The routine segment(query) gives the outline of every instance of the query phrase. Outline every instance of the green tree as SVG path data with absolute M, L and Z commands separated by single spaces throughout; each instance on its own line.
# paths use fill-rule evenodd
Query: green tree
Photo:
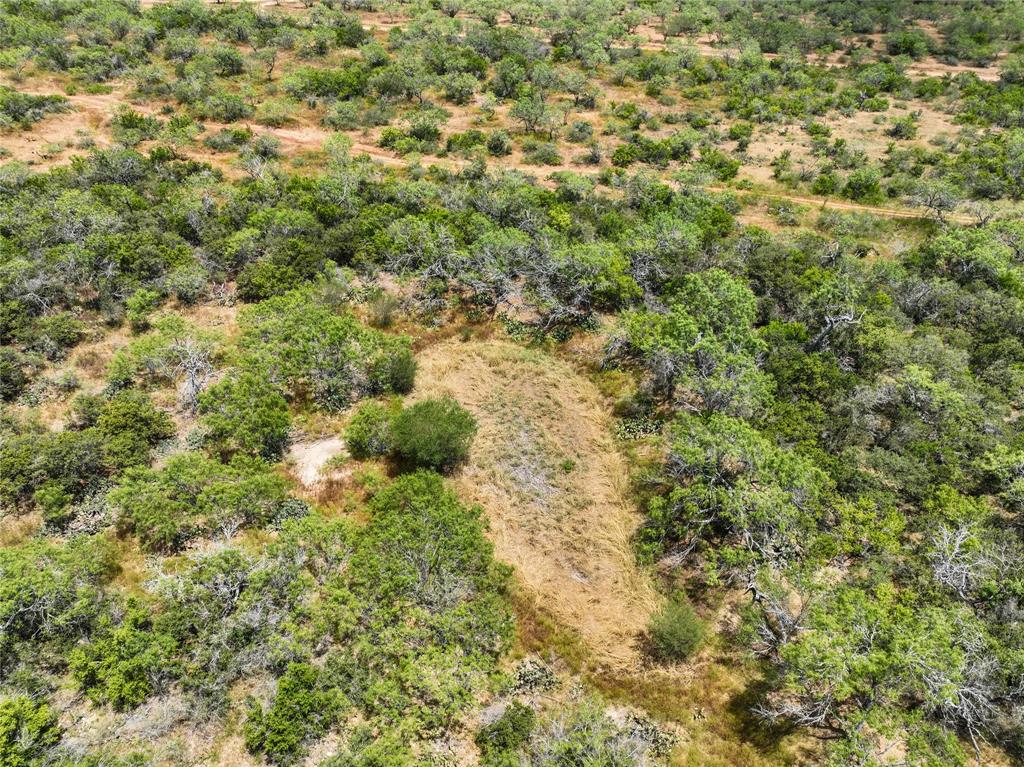
M 137 706 L 158 690 L 173 673 L 173 660 L 176 648 L 173 638 L 152 631 L 150 618 L 145 609 L 134 605 L 118 626 L 107 619 L 102 620 L 98 629 L 89 642 L 75 649 L 68 660 L 71 672 L 78 685 L 97 703 L 109 702 L 117 711 Z
M 143 392 L 133 389 L 116 393 L 103 407 L 96 421 L 96 429 L 105 439 L 105 450 L 111 463 L 119 468 L 146 463 L 150 449 L 160 441 L 175 436 L 174 423 L 166 412 L 156 408 L 149 397 Z
M 530 89 L 519 97 L 509 112 L 509 116 L 522 124 L 525 131 L 531 133 L 544 130 L 550 133 L 554 123 L 554 114 L 547 104 L 545 96 L 539 89 Z
M 532 708 L 514 700 L 506 709 L 500 718 L 482 728 L 474 739 L 481 750 L 481 764 L 485 767 L 512 767 L 518 763 L 519 756 L 518 751 L 528 742 L 536 722 L 536 715 Z
M 281 457 L 289 442 L 290 416 L 286 400 L 265 376 L 255 372 L 243 371 L 230 376 L 212 387 L 201 395 L 199 408 L 204 426 L 209 430 L 208 443 L 211 449 L 224 458 L 240 453 L 275 460 Z
M 740 280 L 720 270 L 685 276 L 679 289 L 667 298 L 667 306 L 664 311 L 634 310 L 623 313 L 618 350 L 640 359 L 650 372 L 655 390 L 665 396 L 686 401 L 690 406 L 703 411 L 749 414 L 759 409 L 767 399 L 769 382 L 757 367 L 757 356 L 764 346 L 752 327 L 756 311 L 756 299 L 748 287 Z

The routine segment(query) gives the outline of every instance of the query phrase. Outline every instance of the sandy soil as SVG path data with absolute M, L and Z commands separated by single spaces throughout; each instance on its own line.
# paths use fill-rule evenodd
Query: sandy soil
M 294 464 L 295 475 L 303 485 L 309 488 L 314 486 L 321 481 L 323 469 L 333 457 L 341 453 L 344 449 L 344 440 L 339 437 L 332 437 L 309 442 L 300 442 L 292 445 L 287 458 Z

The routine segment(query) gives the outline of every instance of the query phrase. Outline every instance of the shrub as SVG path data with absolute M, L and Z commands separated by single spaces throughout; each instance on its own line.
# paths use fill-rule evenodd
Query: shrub
M 289 442 L 290 417 L 285 399 L 265 377 L 251 372 L 243 372 L 212 387 L 200 397 L 200 412 L 204 414 L 203 423 L 209 430 L 208 443 L 212 449 L 225 457 L 238 453 L 242 453 L 274 460 L 279 459 Z
M 70 107 L 68 101 L 64 96 L 56 95 L 49 96 L 25 94 L 4 86 L 0 86 L 0 128 L 17 126 L 26 129 L 43 118 L 48 114 L 67 111 Z
M 225 128 L 203 139 L 203 143 L 210 148 L 218 152 L 223 152 L 236 150 L 247 144 L 253 137 L 252 131 L 248 128 Z
M 161 441 L 174 436 L 175 430 L 173 422 L 168 414 L 156 408 L 145 393 L 135 390 L 127 390 L 117 394 L 105 405 L 96 422 L 96 427 L 105 439 L 105 451 L 112 465 L 116 467 L 124 467 L 144 463 L 148 457 L 149 449 Z
M 83 334 L 83 324 L 70 313 L 65 311 L 56 313 L 40 318 L 34 322 L 31 334 L 23 339 L 28 350 L 40 353 L 48 360 L 55 361 L 62 359 L 65 355 L 67 350 L 79 342 Z
M 524 143 L 523 149 L 524 153 L 523 158 L 523 162 L 533 165 L 549 165 L 556 166 L 561 164 L 562 159 L 555 144 L 550 142 L 541 142 L 529 140 Z
M 140 289 L 134 293 L 125 301 L 126 317 L 133 332 L 137 333 L 149 329 L 152 312 L 159 306 L 161 299 L 160 293 L 149 289 Z
M 95 488 L 107 473 L 104 439 L 95 428 L 80 432 L 70 431 L 23 434 L 0 439 L 0 504 L 15 506 L 25 504 L 31 499 L 37 489 L 51 481 L 77 500 Z M 46 500 L 53 496 L 52 490 L 42 496 Z
M 648 630 L 652 651 L 655 657 L 663 661 L 679 661 L 687 659 L 700 647 L 703 641 L 705 630 L 704 626 L 691 607 L 683 598 L 675 597 L 665 604 L 660 611 L 653 616 Z
M 585 121 L 574 121 L 568 131 L 566 137 L 568 141 L 576 143 L 583 143 L 589 141 L 593 138 L 593 126 L 589 123 Z
M 827 171 L 818 175 L 815 179 L 812 185 L 812 192 L 819 195 L 825 196 L 834 195 L 838 187 L 839 180 L 835 173 Z
M 392 393 L 405 394 L 411 391 L 414 384 L 417 364 L 412 350 L 402 345 L 385 350 L 371 365 L 369 373 L 375 393 Z
M 728 137 L 732 140 L 738 141 L 751 138 L 753 131 L 753 125 L 747 122 L 740 121 L 731 125 L 728 131 Z
M 388 455 L 393 448 L 392 433 L 392 422 L 396 414 L 395 410 L 372 400 L 362 404 L 356 411 L 346 429 L 345 436 L 347 447 L 352 456 L 360 459 Z
M 74 649 L 69 660 L 70 669 L 75 680 L 94 702 L 99 704 L 108 702 L 118 711 L 138 706 L 157 689 L 159 682 L 170 674 L 173 654 L 175 648 L 173 639 L 165 634 L 152 631 L 149 615 L 142 609 L 134 609 L 129 611 L 120 625 L 115 627 L 105 621 L 90 642 Z
M 445 76 L 442 80 L 442 88 L 446 99 L 456 104 L 463 105 L 470 103 L 479 84 L 475 77 L 467 73 L 455 73 Z
M 638 145 L 631 143 L 626 143 L 617 147 L 613 153 L 612 158 L 612 163 L 617 167 L 626 167 L 641 159 L 642 151 Z
M 326 262 L 322 250 L 317 243 L 298 238 L 290 238 L 254 262 L 247 263 L 238 275 L 237 288 L 239 297 L 246 301 L 258 301 L 268 298 L 282 295 L 293 289 L 322 272 Z
M 251 753 L 263 752 L 273 764 L 286 764 L 294 761 L 304 750 L 304 742 L 323 735 L 337 717 L 345 703 L 337 689 L 325 689 L 321 682 L 322 674 L 308 663 L 291 663 L 280 680 L 274 702 L 266 712 L 253 700 L 249 700 L 249 716 L 244 728 L 245 745 Z
M 512 150 L 512 142 L 510 137 L 507 132 L 499 130 L 494 132 L 487 138 L 486 145 L 489 154 L 496 157 L 510 154 Z
M 737 175 L 741 162 L 730 157 L 722 151 L 712 147 L 702 149 L 699 164 L 708 170 L 718 181 L 728 181 Z
M 409 407 L 396 417 L 393 427 L 394 450 L 398 458 L 411 467 L 422 468 L 431 468 L 442 472 L 449 471 L 468 457 L 470 445 L 477 430 L 477 424 L 473 416 L 450 397 L 439 399 L 424 400 Z
M 447 137 L 445 147 L 446 151 L 451 152 L 468 152 L 479 146 L 484 145 L 488 137 L 481 131 L 474 129 L 461 133 L 454 133 Z
M 276 372 L 284 390 L 296 398 L 309 397 L 321 408 L 340 411 L 366 395 L 407 392 L 411 387 L 415 366 L 407 339 L 383 334 L 365 327 L 346 311 L 337 311 L 329 305 L 329 298 L 323 292 L 327 287 L 294 292 L 262 302 L 243 313 L 241 319 L 244 333 L 242 343 L 244 350 L 257 359 L 274 359 Z
M 156 118 L 144 115 L 129 108 L 122 108 L 112 119 L 112 131 L 114 138 L 123 144 L 133 147 L 143 141 L 154 139 L 159 135 L 162 125 L 160 121 Z
M 886 131 L 886 135 L 890 137 L 902 140 L 907 140 L 915 138 L 918 132 L 917 121 L 914 115 L 906 115 L 906 116 L 896 119 Z
M 50 481 L 43 484 L 33 495 L 33 500 L 41 509 L 44 521 L 51 526 L 58 527 L 64 524 L 69 517 L 70 507 L 74 499 L 59 483 Z
M 475 741 L 481 751 L 481 764 L 485 767 L 496 767 L 516 764 L 515 752 L 528 741 L 534 727 L 536 718 L 534 711 L 529 707 L 516 701 L 511 703 L 499 719 L 481 729 L 477 735 Z
M 849 175 L 842 191 L 844 196 L 855 201 L 867 203 L 880 203 L 883 197 L 881 189 L 881 174 L 877 168 L 866 166 L 855 170 Z
M 11 401 L 17 398 L 28 384 L 29 378 L 25 371 L 26 363 L 25 357 L 12 348 L 0 349 L 0 401 Z
M 389 293 L 381 292 L 368 302 L 369 315 L 369 324 L 376 328 L 388 328 L 393 324 L 394 316 L 401 306 L 401 300 L 396 296 Z
M 258 124 L 273 127 L 282 127 L 293 122 L 296 110 L 292 103 L 282 98 L 268 99 L 260 103 L 255 112 L 254 119 Z
M 48 751 L 60 741 L 61 733 L 57 715 L 44 703 L 33 700 L 26 696 L 16 696 L 0 703 L 0 766 L 5 767 L 30 767 L 44 763 Z

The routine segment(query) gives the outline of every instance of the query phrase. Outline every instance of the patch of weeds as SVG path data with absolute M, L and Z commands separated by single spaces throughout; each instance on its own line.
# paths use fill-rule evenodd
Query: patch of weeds
M 615 436 L 621 440 L 628 441 L 641 439 L 659 432 L 661 428 L 660 422 L 647 415 L 620 418 L 615 425 Z
M 518 694 L 546 693 L 556 689 L 559 683 L 555 673 L 544 663 L 535 659 L 526 659 L 517 664 L 512 674 L 512 691 Z

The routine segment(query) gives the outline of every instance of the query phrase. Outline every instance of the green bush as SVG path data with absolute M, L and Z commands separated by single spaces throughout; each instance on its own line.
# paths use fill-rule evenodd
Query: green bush
M 154 139 L 159 135 L 162 125 L 157 118 L 147 116 L 123 106 L 118 113 L 113 117 L 111 123 L 113 136 L 119 142 L 128 146 L 134 146 L 143 141 Z
M 224 458 L 239 453 L 276 460 L 282 455 L 289 442 L 290 417 L 286 400 L 264 375 L 246 371 L 226 379 L 212 387 L 201 396 L 199 409 L 203 416 L 203 423 L 209 430 L 208 446 Z
M 686 660 L 703 644 L 705 627 L 688 603 L 680 597 L 675 597 L 666 603 L 659 612 L 654 615 L 648 629 L 652 652 L 657 659 L 668 662 Z
M 473 416 L 450 397 L 439 399 L 424 400 L 409 407 L 396 417 L 393 427 L 394 450 L 397 457 L 407 466 L 415 468 L 429 468 L 444 472 L 449 471 L 468 457 L 470 445 L 477 430 L 477 424 Z
M 147 289 L 140 289 L 133 294 L 125 301 L 126 317 L 133 332 L 139 333 L 150 328 L 150 317 L 153 311 L 160 305 L 161 295 L 155 291 Z
M 751 138 L 753 131 L 753 125 L 747 122 L 739 121 L 731 125 L 728 131 L 728 137 L 732 140 L 738 141 Z
M 68 99 L 60 95 L 35 95 L 22 93 L 5 86 L 0 86 L 0 128 L 13 127 L 15 126 L 26 129 L 49 114 L 67 111 L 70 107 Z
M 69 509 L 74 499 L 68 491 L 58 483 L 49 480 L 34 492 L 33 499 L 42 512 L 44 521 L 49 525 L 59 527 L 67 521 Z
M 557 147 L 553 142 L 545 142 L 528 139 L 523 146 L 523 162 L 533 165 L 549 165 L 556 166 L 561 164 L 562 159 Z
M 812 184 L 812 192 L 817 195 L 828 196 L 835 194 L 839 184 L 839 180 L 835 173 L 827 171 L 818 175 Z
M 102 612 L 107 598 L 102 589 L 117 571 L 116 551 L 110 541 L 81 537 L 64 544 L 56 544 L 49 540 L 38 539 L 0 548 L 0 623 L 5 629 L 0 635 L 0 664 L 5 670 L 14 668 L 16 662 L 31 657 L 62 657 L 82 634 L 88 632 Z M 47 655 L 52 649 L 57 656 Z
M 170 636 L 152 631 L 148 613 L 141 609 L 130 609 L 119 627 L 104 622 L 90 642 L 75 649 L 69 660 L 70 669 L 75 680 L 96 704 L 109 703 L 117 710 L 125 710 L 139 705 L 155 692 L 161 680 L 170 676 L 175 643 Z
M 345 433 L 346 444 L 352 456 L 360 459 L 388 455 L 392 450 L 392 423 L 396 414 L 395 410 L 372 400 L 360 405 L 347 427 Z
M 216 533 L 229 538 L 238 528 L 263 525 L 278 519 L 287 500 L 286 481 L 261 460 L 239 455 L 226 465 L 199 452 L 184 452 L 172 456 L 161 469 L 138 467 L 128 471 L 107 497 L 109 507 L 117 513 L 117 529 L 121 534 L 135 533 L 146 551 L 172 552 L 176 550 L 198 532 Z
M 57 715 L 45 703 L 33 700 L 25 696 L 18 696 L 0 702 L 0 767 L 34 767 L 45 762 L 49 750 L 59 742 L 61 733 Z
M 289 238 L 258 259 L 245 265 L 239 274 L 237 280 L 238 296 L 247 301 L 257 301 L 284 294 L 321 273 L 326 263 L 323 252 L 317 243 L 298 238 Z
M 17 398 L 25 388 L 30 380 L 26 372 L 27 361 L 23 355 L 13 349 L 5 348 L 0 350 L 0 401 L 11 401 Z
M 96 488 L 108 473 L 107 447 L 104 438 L 96 428 L 82 431 L 73 431 L 30 433 L 7 436 L 0 441 L 0 503 L 12 507 L 25 506 L 39 488 L 52 483 L 51 487 L 41 498 L 47 501 L 55 497 L 53 487 L 58 487 L 77 500 Z
M 842 191 L 843 196 L 855 201 L 866 203 L 880 203 L 883 198 L 881 187 L 881 173 L 877 168 L 866 166 L 854 170 L 848 177 Z
M 245 744 L 250 753 L 265 753 L 268 760 L 275 764 L 287 764 L 295 761 L 302 753 L 304 744 L 311 739 L 322 736 L 335 720 L 346 703 L 336 689 L 325 688 L 321 681 L 321 671 L 306 663 L 291 663 L 279 681 L 277 693 L 271 706 L 265 711 L 253 700 L 249 700 L 249 716 L 244 728 Z
M 136 390 L 127 390 L 118 393 L 104 406 L 96 421 L 96 427 L 105 440 L 105 451 L 112 466 L 119 468 L 145 463 L 148 459 L 150 449 L 162 440 L 175 436 L 175 427 L 169 415 L 155 407 L 147 394 Z
M 514 701 L 508 707 L 500 718 L 480 730 L 476 737 L 475 741 L 481 752 L 481 766 L 486 767 L 511 767 L 518 764 L 516 751 L 527 743 L 535 725 L 536 715 L 530 707 Z
M 405 346 L 394 346 L 385 350 L 382 356 L 371 364 L 369 373 L 371 380 L 374 384 L 373 389 L 376 393 L 385 393 L 408 394 L 412 389 L 414 384 L 417 365 L 414 355 L 411 349 Z
M 511 138 L 507 132 L 499 130 L 490 134 L 487 139 L 486 143 L 486 147 L 489 154 L 496 157 L 505 156 L 511 153 L 513 147 Z

